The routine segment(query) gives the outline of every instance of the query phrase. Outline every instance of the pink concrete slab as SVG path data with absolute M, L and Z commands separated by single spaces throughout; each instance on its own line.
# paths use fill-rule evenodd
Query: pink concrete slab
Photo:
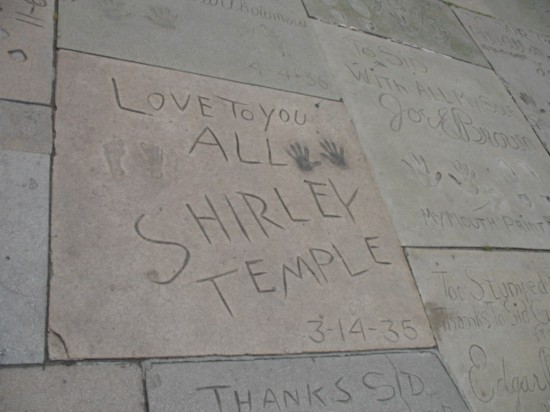
M 13 0 L 6 2 L 2 2 L 0 8 L 0 98 L 4 98 L 50 104 L 53 73 L 53 25 L 54 0 Z
M 59 53 L 56 154 L 53 175 L 52 252 L 53 272 L 50 301 L 50 355 L 55 359 L 205 355 L 272 354 L 431 346 L 434 342 L 419 297 L 386 210 L 374 184 L 352 125 L 341 103 L 70 52 Z

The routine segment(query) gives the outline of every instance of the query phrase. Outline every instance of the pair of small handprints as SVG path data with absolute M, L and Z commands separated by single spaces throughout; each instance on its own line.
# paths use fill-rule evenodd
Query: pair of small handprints
M 433 187 L 438 185 L 442 178 L 442 174 L 438 171 L 436 173 L 432 173 L 428 167 L 427 163 L 422 155 L 416 155 L 411 153 L 406 159 L 402 159 L 402 162 L 412 169 L 418 178 L 426 187 Z M 475 180 L 476 176 L 475 171 L 469 167 L 466 163 L 457 160 L 452 163 L 454 171 L 448 173 L 448 176 L 461 188 L 471 194 L 476 195 L 479 193 L 479 188 Z
M 310 160 L 309 148 L 306 146 L 302 147 L 298 142 L 290 145 L 290 150 L 286 150 L 286 152 L 290 157 L 294 159 L 299 169 L 303 171 L 311 171 L 315 167 L 322 163 L 319 161 L 314 161 Z M 346 168 L 347 164 L 344 155 L 344 149 L 341 145 L 339 149 L 335 143 L 327 139 L 319 143 L 325 152 L 321 152 L 321 156 L 340 168 Z
M 111 173 L 114 178 L 120 178 L 126 175 L 123 165 L 122 159 L 126 154 L 126 147 L 125 142 L 121 139 L 115 139 L 103 144 L 104 155 L 107 161 Z M 152 143 L 141 142 L 140 147 L 143 157 L 147 164 L 152 177 L 158 179 L 163 177 L 162 166 L 163 168 L 163 152 L 162 148 Z

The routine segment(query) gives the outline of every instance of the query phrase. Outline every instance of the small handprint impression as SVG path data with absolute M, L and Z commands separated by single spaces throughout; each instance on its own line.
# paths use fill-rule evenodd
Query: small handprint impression
M 411 153 L 406 159 L 402 159 L 401 161 L 410 168 L 412 169 L 416 176 L 422 183 L 425 187 L 433 187 L 437 186 L 440 181 L 442 177 L 441 173 L 437 172 L 434 174 L 430 171 L 426 162 L 422 155 L 416 155 Z
M 321 147 L 326 151 L 321 153 L 321 156 L 329 160 L 333 164 L 341 168 L 346 168 L 347 164 L 344 155 L 344 150 L 343 145 L 338 149 L 335 143 L 327 139 L 323 140 L 325 141 L 320 142 Z
M 149 9 L 150 11 L 150 15 L 145 17 L 155 24 L 163 28 L 168 29 L 175 29 L 175 22 L 177 19 L 177 14 L 174 14 L 170 8 L 166 7 L 151 6 Z
M 299 143 L 295 143 L 290 145 L 290 151 L 286 149 L 286 152 L 290 157 L 294 159 L 298 166 L 300 170 L 305 171 L 311 171 L 315 167 L 322 163 L 318 161 L 310 161 L 309 156 L 309 149 L 305 145 L 303 149 Z
M 448 173 L 449 177 L 460 187 L 469 193 L 476 195 L 479 193 L 479 188 L 475 181 L 476 176 L 475 171 L 470 168 L 466 163 L 457 160 L 452 163 L 456 173 Z
M 125 148 L 125 144 L 123 140 L 119 139 L 114 139 L 114 140 L 107 142 L 103 144 L 104 155 L 106 159 L 111 173 L 114 178 L 119 178 L 125 175 L 125 171 L 122 165 L 122 159 L 126 152 Z
M 163 173 L 162 169 L 163 165 L 163 152 L 162 148 L 154 144 L 143 142 L 141 142 L 140 146 L 143 153 L 145 159 L 147 163 L 152 177 L 158 179 L 163 177 Z

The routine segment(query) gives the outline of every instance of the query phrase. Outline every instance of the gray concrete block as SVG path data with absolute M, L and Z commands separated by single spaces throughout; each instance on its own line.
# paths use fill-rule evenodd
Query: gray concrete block
M 344 98 L 369 159 L 374 166 L 375 176 L 392 215 L 401 243 L 410 246 L 495 246 L 550 249 L 550 220 L 548 216 L 548 188 L 546 182 L 550 181 L 550 160 L 538 138 L 496 75 L 490 70 L 374 37 L 317 22 L 316 27 L 326 53 L 340 84 Z
M 411 249 L 407 253 L 432 325 L 442 357 L 475 412 L 487 412 L 546 411 L 550 405 L 550 253 Z
M 141 370 L 137 365 L 121 363 L 95 363 L 93 364 L 76 364 L 69 366 L 62 365 L 41 367 L 15 368 L 8 368 L 0 370 L 0 410 L 8 412 L 14 411 L 53 411 L 60 412 L 125 411 L 132 412 L 145 411 Z
M 342 103 L 71 52 L 64 51 L 59 54 L 56 153 L 53 176 L 52 245 L 53 278 L 50 287 L 50 327 L 66 342 L 66 348 L 50 345 L 50 353 L 55 359 L 299 353 L 387 348 L 431 347 L 433 339 L 413 280 L 384 205 L 377 190 L 350 119 Z M 399 305 L 384 304 L 393 298 Z M 397 334 L 387 331 L 393 325 Z
M 219 412 L 288 410 L 297 411 L 389 411 L 393 412 L 413 411 L 465 412 L 469 410 L 435 354 L 427 352 L 410 352 L 358 356 L 215 362 L 154 363 L 146 373 L 147 391 L 151 411 L 202 411 Z
M 48 156 L 44 155 L 5 151 L 0 151 L 0 226 L 0 305 L 0 364 L 31 363 L 43 362 L 44 356 L 44 337 L 46 310 L 48 262 L 49 174 L 50 161 Z

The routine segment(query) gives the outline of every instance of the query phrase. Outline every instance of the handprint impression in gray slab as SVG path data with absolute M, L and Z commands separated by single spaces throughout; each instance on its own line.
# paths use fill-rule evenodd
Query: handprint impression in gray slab
M 171 9 L 167 7 L 158 7 L 152 6 L 148 9 L 150 9 L 150 15 L 145 17 L 155 24 L 163 28 L 168 29 L 175 29 L 175 22 L 178 16 L 178 15 L 173 13 Z
M 152 177 L 157 179 L 163 177 L 163 173 L 162 169 L 163 163 L 163 150 L 158 146 L 154 144 L 150 143 L 141 142 L 140 146 L 143 154 L 147 163 Z
M 469 193 L 476 195 L 479 193 L 479 188 L 475 181 L 475 171 L 470 168 L 466 163 L 457 160 L 452 163 L 456 173 L 453 174 L 449 173 L 448 175 L 463 189 Z
M 114 139 L 114 140 L 107 142 L 103 144 L 104 155 L 107 161 L 112 176 L 116 178 L 124 176 L 125 172 L 122 166 L 122 158 L 126 153 L 124 140 L 119 139 Z
M 322 163 L 318 161 L 311 162 L 309 158 L 309 149 L 305 145 L 303 149 L 299 143 L 294 143 L 296 144 L 291 144 L 291 149 L 286 151 L 287 154 L 295 160 L 300 170 L 305 171 L 311 171 L 315 167 Z
M 411 168 L 414 173 L 421 183 L 427 187 L 432 187 L 436 186 L 440 181 L 442 177 L 441 173 L 437 172 L 434 174 L 430 171 L 426 162 L 422 155 L 416 155 L 411 153 L 406 159 L 402 159 L 401 161 L 410 168 Z
M 329 160 L 333 164 L 337 166 L 342 168 L 346 168 L 347 164 L 344 155 L 344 150 L 343 145 L 338 149 L 335 143 L 326 139 L 319 143 L 325 151 L 321 153 L 321 156 Z

